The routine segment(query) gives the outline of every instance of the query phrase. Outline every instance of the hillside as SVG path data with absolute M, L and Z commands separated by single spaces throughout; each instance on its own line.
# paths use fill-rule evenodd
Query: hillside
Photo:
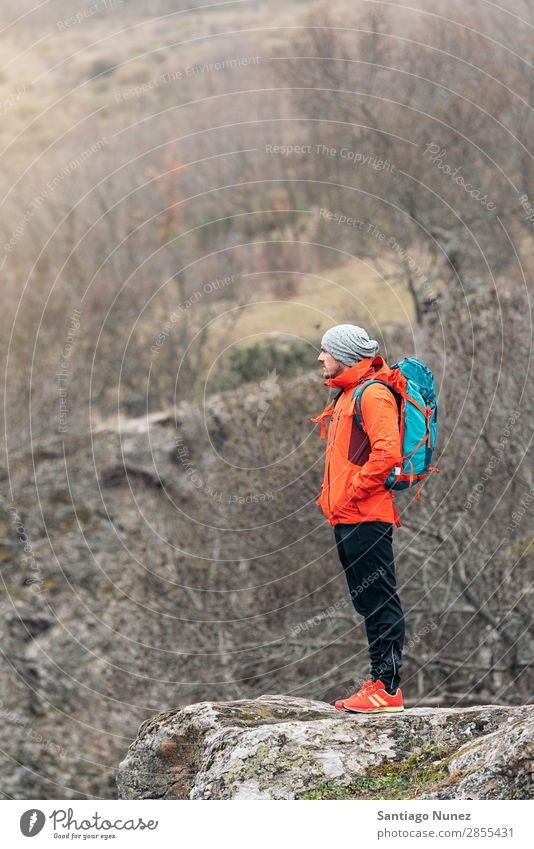
M 309 701 L 329 725 L 333 716 L 327 704 L 368 676 L 367 641 L 361 619 L 354 615 L 331 529 L 315 503 L 321 487 L 325 445 L 312 421 L 331 398 L 316 363 L 322 332 L 338 322 L 365 326 L 390 364 L 408 355 L 423 359 L 435 376 L 439 404 L 436 473 L 421 488 L 394 495 L 403 526 L 395 530 L 396 571 L 407 627 L 402 674 L 407 728 L 438 728 L 446 746 L 502 731 L 513 750 L 516 708 L 531 702 L 534 647 L 534 473 L 532 351 L 534 159 L 530 154 L 533 97 L 530 32 L 533 2 L 510 0 L 506 7 L 480 0 L 429 0 L 413 5 L 342 0 L 229 0 L 203 4 L 196 0 L 3 0 L 0 4 L 0 186 L 1 360 L 3 380 L 0 474 L 0 788 L 7 798 L 115 798 L 117 767 L 142 722 L 157 731 L 166 708 L 173 729 L 197 711 L 203 723 L 210 704 L 246 703 L 255 711 L 267 692 L 269 717 L 276 719 L 276 700 L 298 715 Z M 358 794 L 315 769 L 300 793 Z M 415 743 L 402 750 L 394 743 L 397 762 L 421 755 Z M 509 780 L 495 775 L 503 793 L 524 793 Z M 470 725 L 471 708 L 481 711 L 482 730 Z M 446 725 L 458 722 L 458 737 L 447 742 Z M 335 734 L 358 723 L 336 718 Z M 295 736 L 309 727 L 301 714 Z

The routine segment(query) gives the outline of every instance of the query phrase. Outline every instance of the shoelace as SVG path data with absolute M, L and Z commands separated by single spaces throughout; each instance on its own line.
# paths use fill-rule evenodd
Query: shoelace
M 370 679 L 364 683 L 361 688 L 357 691 L 356 695 L 360 696 L 365 695 L 366 695 L 368 691 L 372 689 L 373 686 L 374 688 L 375 682 Z

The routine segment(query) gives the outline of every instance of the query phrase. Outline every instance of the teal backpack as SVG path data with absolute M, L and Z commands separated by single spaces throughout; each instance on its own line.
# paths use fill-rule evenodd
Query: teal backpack
M 354 415 L 359 426 L 364 430 L 361 408 L 361 397 L 365 389 L 373 383 L 383 383 L 392 391 L 397 401 L 399 412 L 399 426 L 402 450 L 402 466 L 396 466 L 385 481 L 385 488 L 393 490 L 401 490 L 412 487 L 416 482 L 418 489 L 416 499 L 420 499 L 420 482 L 431 473 L 440 471 L 430 465 L 436 441 L 438 409 L 433 374 L 425 364 L 416 358 L 405 358 L 391 366 L 388 380 L 371 379 L 363 382 L 353 393 L 354 407 Z

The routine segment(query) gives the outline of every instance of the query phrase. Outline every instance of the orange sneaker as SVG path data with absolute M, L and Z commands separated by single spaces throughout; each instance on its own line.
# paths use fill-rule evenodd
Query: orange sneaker
M 388 694 L 381 680 L 371 682 L 372 687 L 363 687 L 351 697 L 341 701 L 342 707 L 338 708 L 339 709 L 351 712 L 375 713 L 382 712 L 400 712 L 404 710 L 402 692 L 399 687 L 394 695 Z M 338 707 L 337 701 L 335 706 Z
M 369 678 L 355 694 L 349 698 L 353 699 L 357 697 L 363 696 L 367 691 L 371 689 L 375 686 L 375 682 Z M 344 700 L 340 699 L 335 702 L 336 709 L 340 710 L 344 710 Z

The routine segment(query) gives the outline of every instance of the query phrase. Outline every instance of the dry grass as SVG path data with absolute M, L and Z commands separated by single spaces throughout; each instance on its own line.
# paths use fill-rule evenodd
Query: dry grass
M 88 17 L 82 22 L 62 29 L 58 28 L 58 16 L 51 11 L 42 30 L 31 36 L 31 17 L 7 30 L 3 35 L 0 56 L 0 104 L 7 104 L 23 88 L 25 93 L 7 108 L 0 123 L 0 140 L 2 147 L 21 132 L 46 106 L 94 75 L 106 63 L 121 66 L 104 78 L 110 86 L 136 85 L 155 75 L 228 56 L 244 55 L 242 30 L 254 30 L 246 33 L 247 55 L 253 55 L 252 46 L 265 55 L 270 55 L 275 44 L 287 42 L 291 35 L 291 29 L 276 30 L 277 26 L 294 27 L 311 6 L 303 0 L 289 4 L 276 0 L 269 3 L 230 4 L 204 11 L 191 10 L 171 16 L 150 18 L 148 10 L 142 13 L 120 10 L 103 17 Z M 79 116 L 86 115 L 102 103 L 101 95 L 106 86 L 96 81 L 76 91 L 74 106 L 69 106 L 68 124 L 72 124 L 72 110 Z M 32 144 L 39 148 L 43 142 L 42 129 L 38 126 L 30 132 Z M 54 113 L 54 126 L 56 133 L 61 116 Z
M 378 325 L 383 327 L 389 323 L 411 323 L 414 318 L 412 303 L 403 287 L 393 287 L 381 278 L 373 268 L 362 261 L 354 261 L 316 275 L 307 275 L 301 278 L 298 294 L 286 300 L 273 300 L 269 303 L 253 303 L 244 310 L 231 334 L 231 339 L 270 332 L 290 333 L 312 339 L 323 333 L 327 328 L 337 323 L 356 323 L 370 329 Z

